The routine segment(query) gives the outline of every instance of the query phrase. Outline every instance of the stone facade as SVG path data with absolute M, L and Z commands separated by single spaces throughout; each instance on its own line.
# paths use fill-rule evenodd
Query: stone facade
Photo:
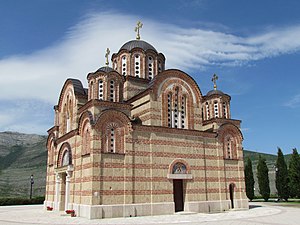
M 128 217 L 133 216 L 169 214 L 179 211 L 204 212 L 218 212 L 235 208 L 248 208 L 248 201 L 245 194 L 242 136 L 240 129 L 240 121 L 231 119 L 230 108 L 230 96 L 216 89 L 203 96 L 196 82 L 187 74 L 179 70 L 165 68 L 165 57 L 146 41 L 134 40 L 124 44 L 117 53 L 113 54 L 111 59 L 113 68 L 107 66 L 87 75 L 88 89 L 84 88 L 78 79 L 67 79 L 60 94 L 58 103 L 55 107 L 55 125 L 48 131 L 49 135 L 47 143 L 48 155 L 47 178 L 45 208 L 49 206 L 58 211 L 74 209 L 78 216 L 90 218 Z

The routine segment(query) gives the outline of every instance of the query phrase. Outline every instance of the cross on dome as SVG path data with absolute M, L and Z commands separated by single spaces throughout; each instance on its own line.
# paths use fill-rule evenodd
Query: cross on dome
M 217 90 L 217 86 L 216 82 L 218 79 L 218 77 L 215 73 L 212 78 L 212 82 L 214 83 L 214 90 Z
M 140 33 L 139 32 L 143 25 L 139 20 L 137 23 L 137 26 L 135 28 L 135 32 L 137 32 L 137 34 L 136 39 L 139 40 L 140 40 Z
M 108 48 L 107 47 L 105 56 L 106 60 L 106 64 L 105 62 L 106 66 L 109 66 L 109 58 L 108 60 L 110 53 L 110 49 Z

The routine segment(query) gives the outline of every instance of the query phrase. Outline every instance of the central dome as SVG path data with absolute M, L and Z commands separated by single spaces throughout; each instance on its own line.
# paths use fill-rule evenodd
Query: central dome
M 140 40 L 132 40 L 128 42 L 127 42 L 120 48 L 119 53 L 122 50 L 126 50 L 130 51 L 135 48 L 140 48 L 144 50 L 145 51 L 149 50 L 153 50 L 153 51 L 157 52 L 155 48 L 150 44 L 144 41 Z

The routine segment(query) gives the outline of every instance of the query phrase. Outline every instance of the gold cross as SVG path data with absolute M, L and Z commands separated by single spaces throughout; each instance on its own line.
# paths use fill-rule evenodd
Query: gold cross
M 141 27 L 142 29 L 143 24 L 139 21 L 138 20 L 137 25 L 135 28 L 135 32 L 137 32 L 137 34 L 136 39 L 139 40 L 140 40 L 140 33 L 139 32 Z
M 217 90 L 217 86 L 216 81 L 218 80 L 218 76 L 215 74 L 214 73 L 212 80 L 212 81 L 214 84 L 214 90 Z
M 105 56 L 106 58 L 106 66 L 110 65 L 109 64 L 109 58 L 108 60 L 110 52 L 109 47 L 108 49 L 107 47 Z

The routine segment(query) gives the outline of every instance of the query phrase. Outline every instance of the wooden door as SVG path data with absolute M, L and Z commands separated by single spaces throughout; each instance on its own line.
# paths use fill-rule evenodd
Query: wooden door
M 173 181 L 173 192 L 175 207 L 175 212 L 182 211 L 184 210 L 184 206 L 183 193 L 183 180 L 179 180 L 175 179 Z
M 234 206 L 234 184 L 230 184 L 229 187 L 230 197 L 231 203 L 231 207 L 233 210 Z

